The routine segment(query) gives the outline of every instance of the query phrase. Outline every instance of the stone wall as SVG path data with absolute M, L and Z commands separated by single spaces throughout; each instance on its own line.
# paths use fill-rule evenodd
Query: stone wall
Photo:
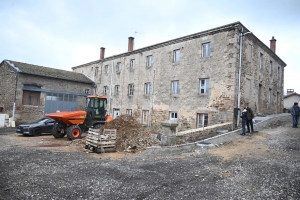
M 211 137 L 215 136 L 219 134 L 218 132 L 219 130 L 223 130 L 232 131 L 232 123 L 225 123 L 223 124 L 219 124 L 206 127 L 202 128 L 194 129 L 189 130 L 176 133 L 176 143 L 177 145 L 189 143 L 198 141 Z

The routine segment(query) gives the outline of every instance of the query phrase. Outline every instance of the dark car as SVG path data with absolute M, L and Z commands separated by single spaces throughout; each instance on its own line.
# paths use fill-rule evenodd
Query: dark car
M 18 126 L 16 132 L 25 135 L 29 135 L 38 136 L 42 134 L 40 133 L 47 133 L 51 132 L 52 129 L 55 121 L 53 119 L 46 117 L 44 117 L 39 120 L 35 122 L 26 124 L 22 124 Z

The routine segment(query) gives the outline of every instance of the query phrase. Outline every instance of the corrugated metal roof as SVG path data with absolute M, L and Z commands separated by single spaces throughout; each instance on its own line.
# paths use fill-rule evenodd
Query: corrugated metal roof
M 59 79 L 69 80 L 79 82 L 90 83 L 94 83 L 92 80 L 85 75 L 81 73 L 74 72 L 63 70 L 52 68 L 46 67 L 30 64 L 14 61 L 8 60 L 4 60 L 4 61 L 20 73 L 22 73 L 34 75 L 47 77 Z

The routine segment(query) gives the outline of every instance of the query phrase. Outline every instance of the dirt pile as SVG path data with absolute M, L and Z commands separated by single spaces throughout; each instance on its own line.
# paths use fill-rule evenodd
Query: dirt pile
M 104 129 L 116 129 L 117 131 L 116 146 L 117 151 L 122 151 L 127 150 L 130 146 L 131 148 L 129 149 L 133 152 L 138 150 L 142 150 L 150 146 L 156 146 L 160 145 L 160 141 L 157 139 L 156 135 L 151 133 L 151 132 L 146 129 L 138 122 L 132 117 L 128 115 L 122 115 L 112 121 L 107 123 L 100 128 L 100 133 L 102 133 Z

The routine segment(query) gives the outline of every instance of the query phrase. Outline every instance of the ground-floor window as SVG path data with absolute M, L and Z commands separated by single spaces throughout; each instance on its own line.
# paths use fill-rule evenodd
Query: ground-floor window
M 126 114 L 132 116 L 132 109 L 127 109 L 126 112 Z
M 206 127 L 208 124 L 208 114 L 206 113 L 197 113 L 197 128 Z
M 170 120 L 178 119 L 177 118 L 177 112 L 175 112 L 171 111 L 170 114 Z
M 120 117 L 120 109 L 118 108 L 114 108 L 113 111 L 113 117 L 114 119 L 118 117 L 119 115 Z

